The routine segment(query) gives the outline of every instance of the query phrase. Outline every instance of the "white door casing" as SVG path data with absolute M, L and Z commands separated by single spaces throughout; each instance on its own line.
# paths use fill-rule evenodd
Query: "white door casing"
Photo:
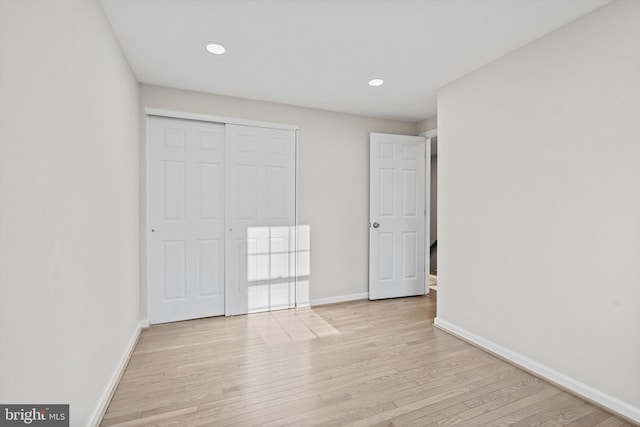
M 226 128 L 227 154 L 226 184 L 227 188 L 225 203 L 226 217 L 226 315 L 232 315 L 283 308 L 295 307 L 296 263 L 295 146 L 296 136 L 294 131 L 228 124 Z
M 424 137 L 371 133 L 370 138 L 370 210 L 369 295 L 370 299 L 390 298 L 425 294 L 425 265 L 428 269 L 428 261 L 425 256 L 425 243 L 428 239 L 428 230 L 425 226 L 428 215 L 425 208 L 427 182 L 426 146 Z
M 219 315 L 224 314 L 224 188 L 225 126 L 221 124 L 150 116 L 148 124 L 148 218 L 149 222 L 148 239 L 149 320 L 151 324 Z

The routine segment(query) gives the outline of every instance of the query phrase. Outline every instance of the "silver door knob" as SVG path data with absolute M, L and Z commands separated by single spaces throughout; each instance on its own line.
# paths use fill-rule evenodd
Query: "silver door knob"
M 373 228 L 379 228 L 380 224 L 377 222 L 375 222 L 372 224 Z

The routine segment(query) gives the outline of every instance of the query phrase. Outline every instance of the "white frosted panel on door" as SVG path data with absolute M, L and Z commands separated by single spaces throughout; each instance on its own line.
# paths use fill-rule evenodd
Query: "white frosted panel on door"
M 417 274 L 417 236 L 415 232 L 404 232 L 402 235 L 402 279 L 412 279 L 416 278 Z
M 267 198 L 269 219 L 283 219 L 286 217 L 285 206 L 285 194 L 286 189 L 285 178 L 286 168 L 270 166 L 267 169 Z
M 163 176 L 163 198 L 164 220 L 185 220 L 185 166 L 184 162 L 176 161 L 164 161 L 162 170 Z
M 243 220 L 255 220 L 257 217 L 257 167 L 253 165 L 236 165 L 237 181 L 237 194 L 242 196 L 237 197 L 238 209 L 238 219 Z
M 379 235 L 379 252 L 380 256 L 379 263 L 379 280 L 390 280 L 394 278 L 394 254 L 395 250 L 394 243 L 394 234 L 392 233 L 381 232 Z
M 417 196 L 416 192 L 417 184 L 416 180 L 417 178 L 417 174 L 415 170 L 405 170 L 402 171 L 403 203 L 402 201 L 403 209 L 403 216 L 407 217 L 408 216 L 415 217 L 417 214 L 416 210 L 417 204 Z
M 379 146 L 379 158 L 382 159 L 394 159 L 395 157 L 395 144 L 391 143 L 381 143 Z
M 417 146 L 412 144 L 404 144 L 403 147 L 403 158 L 406 160 L 415 160 L 417 156 Z
M 283 155 L 284 153 L 285 141 L 281 138 L 268 138 L 267 141 L 267 150 L 268 154 L 275 155 Z
M 394 202 L 395 176 L 394 169 L 380 169 L 379 172 L 379 214 L 381 217 L 394 215 Z
M 243 153 L 253 153 L 256 151 L 257 139 L 254 135 L 238 135 L 237 142 L 238 152 Z
M 199 163 L 200 179 L 199 185 L 200 189 L 200 219 L 211 220 L 220 219 L 221 208 L 220 204 L 221 196 L 221 185 L 222 183 L 220 171 L 220 165 L 213 163 Z
M 179 149 L 184 150 L 186 146 L 186 135 L 185 131 L 181 129 L 176 129 L 166 128 L 162 130 L 163 140 L 163 144 L 164 148 L 173 149 Z
M 224 134 L 221 132 L 199 132 L 200 145 L 200 149 L 204 151 L 220 151 L 224 140 Z
M 220 270 L 222 267 L 220 262 L 221 248 L 221 244 L 220 240 L 214 239 L 209 240 L 198 240 L 199 260 L 199 296 L 203 296 L 218 295 L 220 291 Z
M 164 282 L 164 296 L 163 300 L 169 300 L 184 299 L 186 296 L 186 241 L 166 241 L 162 242 L 163 248 Z

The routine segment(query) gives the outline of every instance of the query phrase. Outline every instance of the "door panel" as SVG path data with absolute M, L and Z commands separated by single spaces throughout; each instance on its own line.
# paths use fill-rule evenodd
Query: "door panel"
M 232 253 L 237 256 L 226 258 L 226 299 L 228 315 L 240 314 L 295 306 L 295 239 L 292 235 L 295 231 L 295 132 L 291 131 L 235 125 L 227 125 L 227 168 L 226 179 L 229 190 L 226 194 L 225 204 L 227 225 L 226 230 L 227 253 Z
M 148 193 L 149 230 L 148 237 L 149 263 L 149 316 L 151 324 L 224 314 L 224 225 L 223 221 L 225 126 L 220 124 L 156 117 L 149 117 Z
M 224 267 L 219 263 L 223 257 L 220 239 L 211 239 L 207 240 L 203 239 L 198 241 L 198 252 L 199 257 L 198 261 L 199 269 L 199 286 L 200 296 L 218 296 L 221 289 L 220 277 L 219 273 Z
M 163 288 L 164 292 L 161 296 L 161 300 L 164 302 L 175 300 L 183 301 L 186 296 L 186 241 L 166 241 L 162 242 L 163 248 L 163 260 L 162 264 L 164 272 L 164 284 Z
M 425 198 L 426 182 L 425 139 L 420 137 L 371 133 L 370 138 L 370 246 L 369 287 L 370 299 L 386 298 L 425 294 L 424 276 L 425 266 L 425 238 L 426 224 Z

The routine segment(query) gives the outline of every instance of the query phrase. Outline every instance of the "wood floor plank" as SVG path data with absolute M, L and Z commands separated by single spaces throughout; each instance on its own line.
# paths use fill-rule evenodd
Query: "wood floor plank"
M 436 303 L 426 296 L 378 301 L 357 301 L 318 307 L 230 317 L 211 318 L 153 326 L 144 330 L 102 421 L 101 426 L 313 426 L 502 426 L 511 425 L 593 427 L 625 426 L 629 424 L 519 369 L 432 326 Z

